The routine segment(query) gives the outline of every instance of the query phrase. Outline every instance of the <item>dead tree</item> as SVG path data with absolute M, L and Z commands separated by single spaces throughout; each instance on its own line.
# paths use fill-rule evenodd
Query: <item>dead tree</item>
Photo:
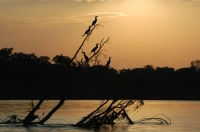
M 81 84 L 80 80 L 78 80 L 79 76 L 84 72 L 82 72 L 84 68 L 85 67 L 89 64 L 87 63 L 94 58 L 94 62 L 93 65 L 99 64 L 99 60 L 98 59 L 101 54 L 106 55 L 104 54 L 103 53 L 103 46 L 110 41 L 108 37 L 105 41 L 103 38 L 99 44 L 99 48 L 96 51 L 88 60 L 88 61 L 83 62 L 80 66 L 79 64 L 79 69 L 76 73 L 69 85 L 67 86 L 66 90 L 63 95 L 60 99 L 59 103 L 43 118 L 38 122 L 34 122 L 36 123 L 43 124 L 59 109 L 63 104 L 69 95 L 76 90 L 79 85 Z M 73 57 L 60 74 L 56 79 L 53 84 L 49 90 L 44 96 L 42 99 L 40 99 L 36 106 L 34 106 L 27 116 L 25 118 L 23 121 L 23 125 L 25 126 L 30 125 L 33 123 L 34 119 L 33 117 L 37 117 L 37 115 L 35 115 L 35 112 L 39 109 L 43 102 L 47 97 L 55 86 L 57 82 L 60 78 L 70 66 L 77 56 L 80 51 L 83 51 L 83 47 L 86 41 L 90 39 L 89 38 L 94 30 L 95 29 L 103 26 L 100 21 L 100 23 L 90 27 L 90 31 L 86 34 L 86 36 L 76 52 L 75 53 Z

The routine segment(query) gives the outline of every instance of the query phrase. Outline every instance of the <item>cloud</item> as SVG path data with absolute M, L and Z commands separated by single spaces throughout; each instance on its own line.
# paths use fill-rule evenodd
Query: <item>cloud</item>
M 128 15 L 123 14 L 125 13 L 117 12 L 95 12 L 97 13 L 92 13 L 84 15 L 72 16 L 70 17 L 73 18 L 79 18 L 84 19 L 88 18 L 86 19 L 90 18 L 94 18 L 94 16 L 99 16 L 101 18 L 106 18 L 104 17 L 110 18 L 114 18 L 128 16 Z
M 84 15 L 71 16 L 65 17 L 46 17 L 41 18 L 33 17 L 19 17 L 13 18 L 13 21 L 9 23 L 12 25 L 25 26 L 39 25 L 42 26 L 48 26 L 54 24 L 52 25 L 71 24 L 82 24 L 86 23 L 91 22 L 93 21 L 95 16 L 99 16 L 98 19 L 102 19 L 106 18 L 106 19 L 110 18 L 111 19 L 115 19 L 119 17 L 123 17 L 128 16 L 123 13 L 117 12 L 95 12 L 97 13 L 92 13 Z
M 67 17 L 66 18 L 68 21 L 76 23 L 88 23 L 86 22 L 94 20 L 94 17 L 97 16 L 98 16 L 98 19 L 103 19 L 105 18 L 116 19 L 114 18 L 129 16 L 124 14 L 125 13 L 117 12 L 95 12 L 97 13 L 92 13 L 84 15 L 80 15 Z

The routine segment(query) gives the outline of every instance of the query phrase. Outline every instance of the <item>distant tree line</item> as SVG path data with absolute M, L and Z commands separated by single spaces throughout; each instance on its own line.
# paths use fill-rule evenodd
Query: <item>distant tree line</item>
M 120 86 L 127 86 L 132 83 L 136 80 L 146 78 L 145 90 L 152 91 L 200 91 L 200 60 L 193 60 L 189 68 L 182 68 L 175 70 L 174 68 L 164 67 L 155 67 L 151 65 L 147 65 L 141 68 L 139 68 L 116 70 L 116 69 L 99 65 L 93 67 L 90 75 L 83 75 L 80 80 L 85 79 L 85 80 L 81 86 L 85 89 L 98 91 L 101 90 L 114 90 Z M 11 90 L 17 88 L 21 90 L 26 90 L 27 87 L 33 87 L 37 90 L 41 90 L 46 88 L 51 85 L 66 65 L 70 61 L 70 57 L 61 55 L 55 55 L 51 61 L 49 56 L 36 56 L 33 52 L 32 54 L 28 54 L 21 52 L 13 52 L 13 48 L 2 48 L 0 51 L 0 90 L 6 90 L 10 88 Z M 64 88 L 72 78 L 74 73 L 76 73 L 80 62 L 77 61 L 72 63 L 70 67 L 65 72 L 59 80 L 56 85 Z M 85 67 L 85 71 L 89 70 L 92 67 L 89 66 Z

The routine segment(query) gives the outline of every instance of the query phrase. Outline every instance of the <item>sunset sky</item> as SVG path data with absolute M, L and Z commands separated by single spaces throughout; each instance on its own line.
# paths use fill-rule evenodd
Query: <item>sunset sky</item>
M 108 23 L 103 23 L 104 27 L 94 31 L 88 42 L 84 45 L 83 50 L 88 54 L 95 45 L 103 39 L 110 37 L 110 43 L 105 46 L 107 58 L 102 57 L 101 60 L 102 64 L 105 64 L 109 56 L 113 58 L 110 66 L 116 69 L 142 67 L 146 65 L 152 65 L 156 67 L 172 67 L 176 69 L 190 66 L 190 62 L 197 59 L 200 59 L 200 0 L 0 0 L 0 48 L 8 48 L 13 47 L 15 52 L 34 53 L 38 56 L 46 55 L 52 58 L 53 56 L 62 54 L 66 56 L 72 57 L 84 38 L 82 35 L 95 18 L 96 14 L 98 17 L 98 22 L 106 22 Z M 82 54 L 79 54 L 77 59 L 82 58 Z

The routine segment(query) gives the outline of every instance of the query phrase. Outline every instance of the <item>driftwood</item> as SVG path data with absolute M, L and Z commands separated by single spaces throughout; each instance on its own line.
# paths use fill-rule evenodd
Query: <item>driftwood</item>
M 133 121 L 131 119 L 128 115 L 126 109 L 129 106 L 136 104 L 135 108 L 133 109 L 135 110 L 139 109 L 144 104 L 142 100 L 117 100 L 119 101 L 113 100 L 113 101 L 109 103 L 109 102 L 107 99 L 106 101 L 102 101 L 102 102 L 98 108 L 92 112 L 87 116 L 82 119 L 77 123 L 73 126 L 87 128 L 101 129 L 101 126 L 108 125 L 115 126 L 113 125 L 120 124 L 150 124 L 169 125 L 171 124 L 171 120 L 166 116 L 162 114 L 160 114 L 150 118 L 143 118 L 139 120 Z M 111 104 L 109 106 L 105 106 L 107 104 Z M 158 117 L 158 116 L 162 116 L 163 117 Z M 106 107 L 106 109 L 104 108 L 102 107 Z
M 89 116 L 84 117 L 82 120 L 75 124 L 75 126 L 79 127 L 94 128 L 99 128 L 103 125 L 112 125 L 112 126 L 116 124 L 117 123 L 121 122 L 125 122 L 129 124 L 134 124 L 134 123 L 129 117 L 126 111 L 126 108 L 136 103 L 137 101 L 137 106 L 134 108 L 137 109 L 143 105 L 143 101 L 139 100 L 114 100 L 110 101 L 108 100 L 104 100 L 106 101 L 102 101 L 99 107 L 88 115 Z M 138 102 L 140 103 L 138 107 Z

